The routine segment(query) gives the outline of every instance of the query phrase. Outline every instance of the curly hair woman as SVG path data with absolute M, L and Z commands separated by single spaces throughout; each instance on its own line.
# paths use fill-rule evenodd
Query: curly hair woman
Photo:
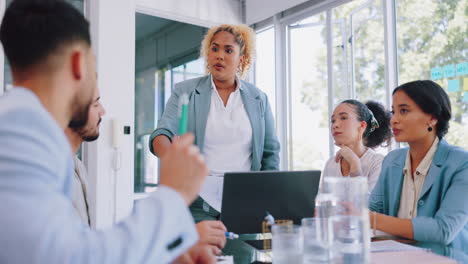
M 203 77 L 192 79 L 176 84 L 157 128 L 151 135 L 150 148 L 154 154 L 162 157 L 176 134 L 178 123 L 178 104 L 181 94 L 187 94 L 189 98 L 188 132 L 195 134 L 195 143 L 202 153 L 209 168 L 209 175 L 201 191 L 200 197 L 189 207 L 197 223 L 203 220 L 218 220 L 220 215 L 224 172 L 245 171 L 277 170 L 279 166 L 279 152 L 280 146 L 275 133 L 275 126 L 271 108 L 266 94 L 253 85 L 242 80 L 249 70 L 254 60 L 255 52 L 255 32 L 246 25 L 221 25 L 209 29 L 201 44 L 201 56 L 205 59 L 207 75 Z

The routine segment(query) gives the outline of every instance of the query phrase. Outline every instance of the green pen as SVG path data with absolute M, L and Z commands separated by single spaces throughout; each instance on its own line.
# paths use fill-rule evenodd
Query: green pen
M 179 101 L 179 124 L 178 135 L 182 135 L 186 133 L 187 132 L 188 112 L 188 107 L 189 99 L 188 95 L 184 93 L 184 94 L 181 95 Z

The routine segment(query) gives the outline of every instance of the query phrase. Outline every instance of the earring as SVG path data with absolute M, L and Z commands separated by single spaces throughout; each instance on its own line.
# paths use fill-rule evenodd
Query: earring
M 432 126 L 430 126 L 426 129 L 430 132 L 433 130 Z

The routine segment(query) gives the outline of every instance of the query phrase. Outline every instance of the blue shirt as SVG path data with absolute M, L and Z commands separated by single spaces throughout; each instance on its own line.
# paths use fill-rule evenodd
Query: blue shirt
M 169 263 L 195 243 L 198 238 L 193 220 L 183 199 L 178 193 L 168 187 L 160 187 L 157 192 L 147 198 L 136 203 L 132 215 L 111 228 L 100 231 L 93 231 L 83 224 L 72 205 L 71 199 L 71 188 L 73 173 L 73 157 L 70 145 L 58 124 L 42 105 L 38 98 L 29 89 L 15 88 L 0 98 L 0 213 L 0 263 L 159 263 Z

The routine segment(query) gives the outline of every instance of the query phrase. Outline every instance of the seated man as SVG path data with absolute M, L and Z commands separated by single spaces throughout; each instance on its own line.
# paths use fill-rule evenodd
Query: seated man
M 215 259 L 207 247 L 195 246 L 198 236 L 190 213 L 187 207 L 196 197 L 208 170 L 197 148 L 193 144 L 194 136 L 187 134 L 178 139 L 161 161 L 160 188 L 148 198 L 136 204 L 131 215 L 113 227 L 97 232 L 88 228 L 75 213 L 71 201 L 71 191 L 73 175 L 73 159 L 70 146 L 63 132 L 67 126 L 78 127 L 87 123 L 89 109 L 96 89 L 96 75 L 95 58 L 92 51 L 88 23 L 80 13 L 67 3 L 57 0 L 14 0 L 6 10 L 0 29 L 0 40 L 11 66 L 14 88 L 0 98 L 0 200 L 0 210 L 4 212 L 0 218 L 0 263 L 170 263 L 183 254 L 178 260 L 194 263 L 214 263 Z
M 96 140 L 99 136 L 99 127 L 102 117 L 105 113 L 105 109 L 100 102 L 99 89 L 96 89 L 92 104 L 89 109 L 88 117 L 88 121 L 84 126 L 76 127 L 69 127 L 65 129 L 65 133 L 70 143 L 74 155 L 77 153 L 83 141 L 88 142 Z M 91 205 L 88 198 L 88 186 L 87 171 L 81 160 L 75 155 L 74 158 L 74 175 L 73 180 L 72 203 L 76 211 L 83 221 L 91 227 L 90 206 Z
M 99 126 L 103 117 L 105 110 L 100 101 L 99 89 L 96 89 L 94 94 L 93 101 L 89 109 L 88 118 L 88 122 L 83 126 L 66 128 L 65 133 L 71 145 L 73 153 L 76 154 L 83 141 L 88 142 L 96 140 L 99 136 Z M 74 165 L 75 171 L 73 181 L 72 202 L 75 209 L 84 222 L 91 226 L 91 220 L 90 213 L 87 189 L 88 189 L 88 184 L 86 168 L 80 159 L 74 156 Z M 215 254 L 219 255 L 226 242 L 225 232 L 228 231 L 221 221 L 203 221 L 196 224 L 197 231 L 200 237 L 199 243 L 208 245 Z

